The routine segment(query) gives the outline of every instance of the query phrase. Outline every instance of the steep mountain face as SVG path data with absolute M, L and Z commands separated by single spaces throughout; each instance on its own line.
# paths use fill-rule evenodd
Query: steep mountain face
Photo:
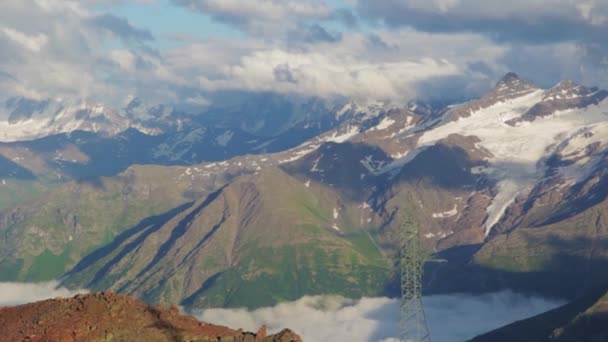
M 527 81 L 522 79 L 515 73 L 508 73 L 502 78 L 490 92 L 479 99 L 462 105 L 456 106 L 452 108 L 448 107 L 444 116 L 444 121 L 454 121 L 460 118 L 466 118 L 470 116 L 474 113 L 488 108 L 502 102 L 506 102 L 529 95 L 539 90 L 537 86 Z
M 564 306 L 531 318 L 511 324 L 475 338 L 470 342 L 481 342 L 486 341 L 499 342 L 504 341 L 541 342 L 558 341 L 562 342 L 587 341 L 605 341 L 608 337 L 608 330 L 605 323 L 608 316 L 608 295 L 604 286 L 593 290 L 584 296 Z
M 195 307 L 216 306 L 242 306 L 255 307 L 266 304 L 295 299 L 308 294 L 339 293 L 352 297 L 378 294 L 391 273 L 389 266 L 367 231 L 358 225 L 359 211 L 355 204 L 316 184 L 305 184 L 277 169 L 269 169 L 254 175 L 244 177 L 193 203 L 186 209 L 160 225 L 143 227 L 105 249 L 90 260 L 84 259 L 67 275 L 66 286 L 85 286 L 96 289 L 110 289 L 137 296 L 151 302 L 174 303 Z
M 240 342 L 258 341 L 263 342 L 301 342 L 301 337 L 287 329 L 273 335 L 267 335 L 264 326 L 256 334 L 200 322 L 193 317 L 181 315 L 175 306 L 172 310 L 159 307 L 149 306 L 130 298 L 109 293 L 81 294 L 69 299 L 54 299 L 13 307 L 0 308 L 0 324 L 3 328 L 3 339 L 9 341 L 109 341 L 113 340 L 126 341 L 162 341 Z
M 0 231 L 4 239 L 0 264 L 9 279 L 34 279 L 37 273 L 48 279 L 63 276 L 68 286 L 113 290 L 138 296 L 151 302 L 176 303 L 192 307 L 219 306 L 263 306 L 309 294 L 334 293 L 350 296 L 393 294 L 400 221 L 407 215 L 417 221 L 424 247 L 442 261 L 429 264 L 425 286 L 429 292 L 488 291 L 506 287 L 572 298 L 602 282 L 608 282 L 606 249 L 608 191 L 608 101 L 603 91 L 563 82 L 551 89 L 543 90 L 513 74 L 506 75 L 484 98 L 439 110 L 413 103 L 397 109 L 381 104 L 361 106 L 354 102 L 341 102 L 330 111 L 318 101 L 286 102 L 277 97 L 266 100 L 257 97 L 233 103 L 232 112 L 239 118 L 261 105 L 273 109 L 261 117 L 270 118 L 278 111 L 291 113 L 274 124 L 223 119 L 228 104 L 218 104 L 208 127 L 185 118 L 173 135 L 148 136 L 132 129 L 111 138 L 101 138 L 90 132 L 0 146 L 7 167 L 0 199 Z M 207 159 L 214 161 L 186 166 L 130 166 L 132 162 L 174 164 Z M 133 118 L 151 109 L 135 102 L 129 108 Z M 177 115 L 165 108 L 157 108 L 160 117 Z M 69 182 L 76 175 L 85 175 L 85 181 Z M 106 178 L 90 178 L 102 171 Z M 293 132 L 306 132 L 294 139 Z
M 544 93 L 541 101 L 530 108 L 522 117 L 508 121 L 508 124 L 515 125 L 525 121 L 534 121 L 536 118 L 549 116 L 556 112 L 565 110 L 586 108 L 592 105 L 597 105 L 605 99 L 608 95 L 608 91 L 595 88 L 587 88 L 570 81 L 563 81 L 558 84 Z
M 474 113 L 468 118 L 436 127 L 420 137 L 419 147 L 449 134 L 469 132 L 479 139 L 477 145 L 488 152 L 487 165 L 470 169 L 489 181 L 491 202 L 487 205 L 484 225 L 487 237 L 469 252 L 472 256 L 461 264 L 441 265 L 430 287 L 442 288 L 441 279 L 448 277 L 467 278 L 461 286 L 461 290 L 495 289 L 505 287 L 525 289 L 547 294 L 572 297 L 607 280 L 602 269 L 606 259 L 602 245 L 606 235 L 603 215 L 606 204 L 606 148 L 608 140 L 605 129 L 608 107 L 605 101 L 598 103 L 591 101 L 583 109 L 580 102 L 565 102 L 561 108 L 546 117 L 540 116 L 525 124 L 511 125 L 514 119 L 527 117 L 531 109 L 544 101 L 555 92 L 555 88 L 545 91 L 537 91 Z M 462 277 L 450 271 L 451 266 L 471 270 L 470 274 Z M 446 270 L 445 277 L 438 276 Z

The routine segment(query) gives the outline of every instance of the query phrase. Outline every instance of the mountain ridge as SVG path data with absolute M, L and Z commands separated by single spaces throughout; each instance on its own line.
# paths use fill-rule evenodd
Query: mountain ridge
M 514 75 L 507 75 L 481 103 L 474 101 L 431 113 L 417 113 L 410 105 L 369 114 L 344 111 L 348 120 L 295 146 L 274 152 L 239 155 L 227 159 L 185 166 L 125 165 L 125 170 L 99 177 L 42 183 L 42 176 L 57 168 L 31 147 L 0 146 L 10 161 L 33 173 L 34 179 L 17 180 L 7 177 L 7 188 L 18 190 L 17 184 L 40 184 L 18 204 L 8 201 L 0 216 L 0 230 L 25 247 L 20 253 L 7 247 L 0 263 L 14 279 L 29 279 L 39 260 L 52 260 L 56 266 L 45 277 L 68 275 L 65 283 L 75 287 L 88 285 L 132 293 L 151 302 L 182 302 L 192 307 L 244 305 L 250 307 L 268 305 L 305 294 L 318 294 L 321 288 L 349 296 L 381 294 L 396 295 L 395 274 L 399 218 L 408 215 L 418 223 L 424 248 L 447 262 L 429 266 L 426 290 L 432 293 L 459 291 L 488 292 L 509 286 L 517 290 L 547 293 L 571 299 L 583 290 L 573 282 L 559 288 L 558 278 L 575 274 L 575 279 L 587 279 L 586 289 L 605 278 L 600 272 L 606 257 L 602 251 L 606 229 L 601 211 L 607 203 L 608 121 L 606 100 L 587 103 L 584 108 L 565 100 L 566 109 L 512 126 L 509 121 L 521 118 L 556 89 L 539 89 Z M 92 200 L 114 198 L 132 206 L 128 215 L 118 207 L 105 206 L 106 213 L 128 220 L 99 220 L 104 224 L 84 225 L 83 217 L 95 218 L 89 205 L 78 206 L 76 194 L 87 194 Z M 86 164 L 91 155 L 77 145 L 62 150 L 63 156 Z M 287 284 L 284 292 L 247 294 L 245 284 L 271 287 L 279 283 Z M 86 248 L 72 249 L 69 236 L 80 242 L 85 237 L 71 234 L 75 229 L 90 235 Z M 36 202 L 38 191 L 54 194 L 55 207 Z M 59 233 L 60 239 L 42 234 L 47 223 Z M 353 279 L 365 285 L 357 289 L 351 287 Z M 453 112 L 469 113 L 452 120 Z M 354 278 L 348 274 L 347 269 L 358 269 Z M 75 266 L 83 260 L 94 260 L 83 265 Z

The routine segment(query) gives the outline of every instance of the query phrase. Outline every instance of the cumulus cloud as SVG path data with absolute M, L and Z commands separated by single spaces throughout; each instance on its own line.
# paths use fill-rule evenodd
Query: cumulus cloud
M 84 3 L 60 0 L 8 0 L 0 3 L 0 69 L 14 76 L 10 79 L 0 78 L 0 97 L 21 96 L 37 98 L 61 97 L 113 103 L 120 102 L 125 93 L 152 93 L 151 97 L 163 91 L 163 87 L 158 87 L 161 59 L 151 45 L 155 39 L 148 30 L 135 27 L 126 19 L 113 14 L 92 12 Z M 156 87 L 150 83 L 157 83 Z
M 363 100 L 392 100 L 402 102 L 421 95 L 421 91 L 426 91 L 421 85 L 426 82 L 441 81 L 457 75 L 466 75 L 466 89 L 475 95 L 509 70 L 495 61 L 507 52 L 483 36 L 471 34 L 428 34 L 409 30 L 397 32 L 379 31 L 372 35 L 365 33 L 344 33 L 338 41 L 320 39 L 295 47 L 288 44 L 269 44 L 256 40 L 222 41 L 197 42 L 168 52 L 163 59 L 172 75 L 181 75 L 184 82 L 201 91 L 236 90 L 258 92 L 263 91 L 324 97 L 345 96 Z M 472 62 L 480 62 L 492 69 L 493 74 L 485 74 L 468 68 Z
M 172 0 L 175 4 L 189 8 L 206 14 L 219 21 L 233 25 L 243 30 L 259 33 L 269 33 L 274 30 L 281 29 L 286 26 L 291 26 L 292 23 L 307 19 L 317 19 L 326 18 L 331 15 L 331 10 L 323 1 L 315 0 L 308 1 L 290 0 Z
M 59 287 L 59 283 L 55 281 L 51 282 L 41 283 L 6 283 L 0 282 L 0 306 L 11 306 L 29 303 L 42 300 L 60 297 L 67 298 L 83 293 L 88 293 L 84 290 L 80 290 L 74 291 Z
M 242 309 L 210 309 L 198 313 L 197 317 L 203 321 L 230 326 L 237 326 L 254 331 L 262 325 L 266 325 L 272 333 L 288 326 L 300 334 L 305 341 L 396 342 L 399 335 L 400 303 L 397 299 L 379 298 L 366 298 L 359 300 L 349 300 L 338 297 L 323 296 L 321 297 L 305 297 L 295 302 L 280 304 L 274 307 L 249 311 Z M 564 304 L 563 301 L 524 296 L 510 292 L 503 292 L 478 296 L 466 295 L 446 295 L 426 297 L 424 302 L 433 340 L 439 342 L 452 342 L 465 341 L 480 334 L 502 326 L 546 311 Z
M 486 33 L 493 38 L 501 40 L 515 40 L 537 42 L 546 42 L 593 39 L 607 40 L 605 33 L 608 26 L 608 3 L 590 0 L 582 1 L 558 0 L 517 0 L 511 1 L 489 0 L 485 1 L 471 0 L 390 0 L 384 1 L 358 0 L 358 8 L 362 16 L 381 21 L 390 26 L 411 26 L 421 30 L 433 32 L 469 31 Z
M 357 0 L 357 13 L 362 17 L 381 26 L 397 30 L 408 28 L 431 33 L 450 33 L 461 32 L 481 34 L 510 50 L 509 58 L 498 61 L 509 69 L 528 75 L 543 85 L 547 85 L 559 81 L 561 76 L 565 74 L 580 82 L 608 86 L 608 69 L 605 57 L 608 53 L 608 2 L 591 0 L 576 1 L 564 0 L 516 0 L 512 1 L 490 0 L 486 1 L 470 0 L 389 0 L 383 1 Z M 564 52 L 570 59 L 565 63 L 560 63 L 566 59 L 559 54 L 551 53 L 543 57 L 545 64 L 538 73 L 530 65 L 536 63 L 539 50 Z
M 148 41 L 153 41 L 154 39 L 151 33 L 145 29 L 140 29 L 133 26 L 124 18 L 109 14 L 94 15 L 87 19 L 91 25 L 104 29 L 127 42 L 131 42 L 131 41 L 142 44 Z
M 315 52 L 303 53 L 295 53 L 278 50 L 259 51 L 243 57 L 239 63 L 225 68 L 219 78 L 213 79 L 201 76 L 199 80 L 201 88 L 210 91 L 233 89 L 240 89 L 254 91 L 269 91 L 285 93 L 302 93 L 322 97 L 342 95 L 360 99 L 392 99 L 397 100 L 410 97 L 414 92 L 413 86 L 415 82 L 433 77 L 457 74 L 460 69 L 448 61 L 428 58 L 395 62 L 375 63 L 324 54 Z
M 0 30 L 11 40 L 16 43 L 21 45 L 27 49 L 35 52 L 39 52 L 42 48 L 48 41 L 47 35 L 40 33 L 31 36 L 17 30 L 10 28 L 5 27 Z
M 172 40 L 174 44 L 162 45 L 148 28 L 137 27 L 126 18 L 111 13 L 112 8 L 127 2 L 120 0 L 7 0 L 0 3 L 0 97 L 19 95 L 40 99 L 50 97 L 77 98 L 120 106 L 130 94 L 148 101 L 179 104 L 213 98 L 213 92 L 227 90 L 254 92 L 273 92 L 321 97 L 344 96 L 366 101 L 391 100 L 402 103 L 413 98 L 453 100 L 478 96 L 506 72 L 514 71 L 543 86 L 549 86 L 566 77 L 585 84 L 608 86 L 608 74 L 606 5 L 594 1 L 573 2 L 564 0 L 563 6 L 541 6 L 542 0 L 504 2 L 463 0 L 405 1 L 374 1 L 358 0 L 337 2 L 281 0 L 174 0 L 170 3 L 242 29 L 243 36 L 198 38 L 190 32 L 165 32 L 160 40 Z M 361 22 L 362 18 L 383 24 L 371 27 Z M 141 0 L 137 3 L 150 4 L 156 1 Z M 577 23 L 565 27 L 557 22 Z

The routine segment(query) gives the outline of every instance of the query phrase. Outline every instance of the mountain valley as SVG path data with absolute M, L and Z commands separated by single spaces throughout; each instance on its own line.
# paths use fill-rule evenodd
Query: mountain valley
M 261 103 L 250 99 L 232 113 L 215 108 L 199 118 L 185 116 L 180 128 L 161 125 L 167 115 L 183 115 L 165 108 L 136 113 L 145 104 L 132 103 L 120 123 L 96 131 L 85 125 L 73 125 L 74 131 L 44 131 L 0 144 L 2 191 L 0 195 L 0 274 L 3 281 L 36 281 L 60 279 L 66 287 L 114 291 L 135 296 L 150 303 L 179 304 L 191 308 L 244 306 L 255 308 L 310 295 L 331 293 L 351 297 L 398 294 L 397 261 L 400 223 L 405 216 L 418 224 L 423 245 L 433 260 L 426 265 L 425 289 L 428 293 L 485 292 L 509 288 L 520 291 L 573 299 L 608 281 L 604 266 L 607 261 L 608 104 L 606 91 L 563 82 L 550 89 L 541 89 L 510 72 L 486 95 L 477 100 L 426 112 L 411 106 L 359 106 L 349 100 L 332 107 L 316 101 L 300 101 L 299 108 L 283 99 Z M 26 122 L 41 111 L 42 103 L 26 105 L 14 101 L 11 108 L 22 106 L 7 122 Z M 264 124 L 246 121 L 252 107 L 259 111 L 249 117 L 264 118 Z M 277 116 L 286 110 L 292 114 L 278 120 Z

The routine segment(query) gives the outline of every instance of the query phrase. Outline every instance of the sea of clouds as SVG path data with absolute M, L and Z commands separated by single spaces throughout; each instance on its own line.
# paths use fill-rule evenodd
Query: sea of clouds
M 255 331 L 262 325 L 267 325 L 269 332 L 276 332 L 287 327 L 297 332 L 308 342 L 337 341 L 362 342 L 396 342 L 399 335 L 400 303 L 398 299 L 380 298 L 365 298 L 358 300 L 351 300 L 336 296 L 304 297 L 297 301 L 251 311 L 244 309 L 209 309 L 193 313 L 202 321 Z M 564 301 L 525 296 L 508 291 L 475 296 L 460 294 L 431 296 L 425 297 L 424 302 L 428 322 L 434 342 L 454 342 L 465 341 L 473 337 L 515 321 L 527 318 L 564 304 Z M 57 297 L 68 297 L 87 292 L 83 290 L 74 291 L 59 287 L 57 281 L 37 284 L 17 283 L 0 283 L 0 306 L 12 306 Z
M 51 282 L 39 283 L 6 283 L 0 282 L 0 306 L 14 306 L 52 298 L 63 297 L 71 297 L 79 294 L 89 292 L 85 290 L 78 290 L 74 291 L 59 287 L 59 283 L 55 281 Z
M 210 309 L 195 313 L 199 319 L 207 322 L 242 328 L 255 331 L 262 325 L 267 325 L 270 332 L 276 332 L 283 328 L 288 327 L 300 334 L 304 341 L 394 342 L 399 342 L 400 300 L 385 298 L 366 298 L 359 300 L 350 300 L 333 296 L 318 296 L 316 297 L 305 297 L 297 301 L 251 311 L 243 309 Z M 564 301 L 525 296 L 508 291 L 477 296 L 469 295 L 442 295 L 425 297 L 424 303 L 433 342 L 455 342 L 464 341 L 518 320 L 524 319 L 563 305 Z

